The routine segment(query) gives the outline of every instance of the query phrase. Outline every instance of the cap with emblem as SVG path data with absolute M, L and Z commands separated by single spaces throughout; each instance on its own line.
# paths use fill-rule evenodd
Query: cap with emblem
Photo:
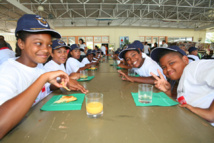
M 50 27 L 47 21 L 40 16 L 39 15 L 29 14 L 25 14 L 18 20 L 17 25 L 15 32 L 15 36 L 17 37 L 18 32 L 22 31 L 31 32 L 46 32 L 50 33 L 53 38 L 61 38 L 61 35 L 57 32 L 50 28 Z
M 52 43 L 52 48 L 53 50 L 56 49 L 63 47 L 67 48 L 65 49 L 70 49 L 70 47 L 66 45 L 66 43 L 64 41 L 60 40 L 53 40 Z

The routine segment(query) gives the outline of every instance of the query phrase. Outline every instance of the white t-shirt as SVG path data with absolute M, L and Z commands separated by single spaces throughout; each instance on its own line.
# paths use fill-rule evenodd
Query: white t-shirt
M 77 72 L 79 69 L 80 68 L 86 66 L 80 62 L 76 59 L 72 57 L 71 57 L 69 58 L 68 59 L 66 63 L 66 72 L 69 76 L 71 73 Z
M 47 72 L 61 70 L 65 72 L 66 72 L 64 64 L 60 64 L 60 65 L 55 62 L 56 61 L 51 60 L 45 64 L 44 67 L 45 71 Z
M 81 55 L 87 55 L 83 52 L 85 49 L 86 45 L 84 44 L 80 44 L 80 49 L 84 50 L 82 52 L 81 50 Z
M 106 54 L 106 47 L 105 46 L 101 46 L 101 51 L 102 51 L 105 56 Z
M 85 65 L 88 64 L 90 64 L 90 62 L 86 56 L 82 61 L 81 63 Z
M 157 71 L 157 69 L 159 69 L 165 78 L 166 78 L 164 74 L 163 73 L 162 68 L 154 61 L 144 53 L 142 53 L 142 58 L 145 58 L 143 65 L 139 68 L 133 68 L 136 73 L 143 77 L 148 77 L 153 76 L 149 73 L 151 72 L 158 76 L 159 76 L 159 75 Z
M 22 92 L 30 86 L 41 74 L 45 73 L 45 71 L 42 64 L 38 64 L 36 68 L 29 67 L 18 62 L 11 58 L 12 59 L 8 59 L 8 61 L 4 62 L 0 67 L 0 105 L 7 101 L 8 100 L 16 96 Z M 36 99 L 33 105 L 34 105 L 40 101 L 50 93 L 50 84 L 48 83 L 46 83 Z
M 147 45 L 144 45 L 144 52 L 145 54 L 149 54 L 149 50 L 147 49 L 151 48 Z
M 189 58 L 189 63 L 190 63 L 194 61 L 201 60 L 197 57 L 199 56 L 191 55 L 186 56 Z M 193 59 L 194 59 L 194 60 L 193 61 Z
M 55 71 L 61 70 L 65 72 L 66 72 L 64 64 L 60 64 L 60 65 L 55 62 L 56 61 L 51 60 L 45 64 L 44 67 L 44 68 L 46 72 Z M 58 77 L 57 76 L 57 80 L 60 80 L 62 78 Z
M 187 104 L 189 104 L 194 107 L 197 107 L 205 109 L 210 107 L 210 106 L 214 99 L 214 61 L 212 60 L 197 60 L 199 61 L 192 62 L 192 63 L 187 65 L 184 70 L 179 82 L 177 90 L 177 98 L 181 97 L 182 95 L 185 99 Z M 214 123 L 211 124 L 214 125 Z
M 4 62 L 8 60 L 10 58 L 15 58 L 15 52 L 9 49 L 3 49 L 1 50 L 0 51 L 0 65 Z
M 163 48 L 167 48 L 168 46 L 165 42 L 162 46 Z

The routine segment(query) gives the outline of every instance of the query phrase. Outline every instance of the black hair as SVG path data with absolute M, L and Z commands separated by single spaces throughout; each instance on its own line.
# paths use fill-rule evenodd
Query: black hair
M 7 47 L 7 43 L 2 39 L 0 39 L 0 49 L 4 47 Z
M 78 40 L 82 42 L 81 44 L 84 44 L 85 43 L 83 39 L 81 38 Z
M 157 58 L 158 56 L 158 61 L 164 56 L 171 53 L 178 55 L 181 59 L 183 56 L 182 54 L 178 52 L 165 49 L 164 49 L 158 54 Z
M 16 41 L 17 39 L 16 46 L 16 50 L 15 48 L 16 56 L 15 54 L 16 57 L 21 56 L 21 49 L 18 45 L 18 39 L 21 39 L 24 43 L 26 41 L 27 37 L 31 35 L 29 32 L 22 31 L 20 31 L 18 32 L 17 33 Z
M 100 48 L 96 45 L 95 44 L 95 48 L 99 49 Z

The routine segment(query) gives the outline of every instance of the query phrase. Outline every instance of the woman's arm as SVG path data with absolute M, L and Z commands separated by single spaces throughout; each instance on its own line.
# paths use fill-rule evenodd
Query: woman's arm
M 57 84 L 56 78 L 60 76 L 65 83 L 67 83 L 68 79 L 68 75 L 65 73 L 61 71 L 56 71 L 54 72 L 48 72 L 43 74 L 31 85 L 24 91 L 15 97 L 7 101 L 0 106 L 0 139 L 17 124 L 18 124 L 25 115 L 29 110 L 37 97 L 42 88 L 46 82 L 49 82 L 55 85 L 56 86 L 61 87 L 61 86 L 58 82 Z
M 92 66 L 90 64 L 86 64 L 85 66 L 78 69 L 77 73 L 78 73 L 82 70 L 84 70 L 90 68 Z

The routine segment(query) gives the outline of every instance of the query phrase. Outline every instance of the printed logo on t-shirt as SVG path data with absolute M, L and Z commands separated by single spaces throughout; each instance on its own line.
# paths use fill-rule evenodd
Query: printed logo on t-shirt
M 46 88 L 45 90 L 45 86 L 43 86 L 42 91 L 43 92 L 45 92 Z

